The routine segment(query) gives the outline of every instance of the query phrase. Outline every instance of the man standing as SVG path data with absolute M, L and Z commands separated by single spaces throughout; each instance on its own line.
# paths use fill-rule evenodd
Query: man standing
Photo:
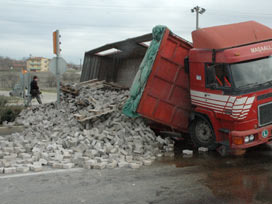
M 36 98 L 39 104 L 43 104 L 42 103 L 40 96 L 41 93 L 38 86 L 38 77 L 36 76 L 34 76 L 32 82 L 31 80 L 30 89 L 30 95 L 27 102 L 26 106 L 28 106 L 30 102 L 31 102 L 33 98 Z

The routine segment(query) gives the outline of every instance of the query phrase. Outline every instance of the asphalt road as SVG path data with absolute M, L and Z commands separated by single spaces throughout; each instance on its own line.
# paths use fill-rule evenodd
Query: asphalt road
M 213 203 L 272 203 L 272 151 L 270 146 L 264 146 L 250 150 L 244 156 L 236 157 L 220 157 L 217 153 L 213 152 L 208 154 L 197 154 L 192 158 L 183 158 L 178 155 L 174 158 L 165 158 L 160 161 L 156 161 L 152 166 L 144 167 L 136 170 L 132 169 L 94 170 L 76 169 L 60 172 L 53 172 L 47 171 L 37 175 L 33 174 L 24 174 L 4 175 L 0 176 L 0 192 L 1 204 L 34 204 L 38 203 L 63 204 L 88 203 L 95 204 L 130 204 L 134 203 L 139 204 L 171 204 L 186 203 L 190 204 Z

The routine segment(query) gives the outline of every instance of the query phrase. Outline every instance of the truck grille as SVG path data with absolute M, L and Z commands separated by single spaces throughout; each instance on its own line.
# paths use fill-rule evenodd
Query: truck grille
M 259 121 L 259 125 L 262 126 L 272 123 L 272 102 L 264 104 L 258 106 L 258 111 Z

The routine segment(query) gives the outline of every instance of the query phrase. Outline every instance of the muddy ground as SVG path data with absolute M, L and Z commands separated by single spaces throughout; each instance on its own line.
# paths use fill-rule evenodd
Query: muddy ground
M 57 99 L 57 95 L 56 93 L 44 92 L 43 92 L 41 96 L 41 99 L 43 103 L 48 103 L 55 102 Z M 0 90 L 0 95 L 9 96 L 9 91 L 6 91 Z M 36 99 L 33 99 L 32 101 L 32 105 L 38 105 L 38 103 Z M 23 103 L 23 99 L 20 99 L 20 101 L 18 101 L 21 106 Z
M 249 150 L 242 156 L 234 156 L 222 157 L 216 152 L 196 154 L 191 158 L 183 158 L 180 153 L 184 146 L 184 142 L 180 142 L 176 145 L 175 158 L 163 158 L 157 161 L 150 166 L 144 167 L 137 169 L 92 170 L 78 169 L 59 171 L 50 170 L 36 174 L 35 173 L 4 175 L 0 176 L 0 192 L 1 204 L 7 203 L 20 204 L 35 203 L 66 204 L 83 203 L 106 204 L 104 203 L 119 204 L 124 203 L 151 204 L 198 203 L 272 203 L 272 149 L 270 145 L 263 145 Z

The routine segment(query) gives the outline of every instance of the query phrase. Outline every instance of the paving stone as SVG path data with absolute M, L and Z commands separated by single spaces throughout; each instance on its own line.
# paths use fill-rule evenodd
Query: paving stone
M 143 164 L 146 166 L 151 165 L 152 164 L 152 160 L 143 160 Z
M 129 163 L 129 167 L 133 169 L 141 168 L 140 167 L 141 165 L 137 163 Z
M 184 150 L 181 152 L 185 155 L 193 155 L 193 151 L 191 150 Z
M 6 174 L 15 173 L 16 173 L 16 167 L 6 167 L 8 168 L 5 167 L 3 172 Z
M 122 162 L 118 162 L 118 167 L 120 168 L 129 167 L 129 163 L 124 161 L 120 161 Z
M 44 159 L 40 159 L 39 162 L 41 165 L 47 165 L 48 161 Z
M 107 163 L 106 168 L 112 169 L 117 167 L 117 162 L 115 161 L 111 161 L 113 162 Z
M 133 156 L 127 156 L 125 157 L 127 162 L 132 162 L 133 158 Z
M 159 153 L 155 156 L 160 157 L 164 156 L 163 155 L 162 153 Z
M 14 148 L 12 147 L 4 147 L 2 148 L 4 152 L 14 153 L 12 152 L 14 152 Z
M 120 149 L 120 153 L 124 155 L 128 155 L 128 152 L 122 149 Z
M 96 169 L 104 169 L 105 168 L 107 164 L 103 162 L 102 163 L 98 163 L 94 164 L 93 168 Z
M 31 171 L 38 172 L 43 171 L 43 167 L 40 165 L 31 165 L 30 168 Z
M 16 171 L 22 173 L 29 172 L 29 169 L 31 169 L 27 166 L 20 166 L 16 168 Z
M 9 155 L 3 156 L 3 159 L 8 160 L 6 161 L 15 160 L 17 156 L 17 155 L 18 154 L 13 154 Z
M 63 168 L 63 164 L 58 162 L 54 162 L 52 165 L 53 168 L 57 168 L 62 169 Z
M 75 166 L 74 163 L 67 163 L 63 164 L 62 168 L 63 166 L 63 169 L 69 169 L 74 167 Z
M 85 163 L 84 168 L 91 169 L 89 168 L 93 168 L 96 163 L 97 165 L 97 161 L 93 159 L 92 159 L 85 161 Z

